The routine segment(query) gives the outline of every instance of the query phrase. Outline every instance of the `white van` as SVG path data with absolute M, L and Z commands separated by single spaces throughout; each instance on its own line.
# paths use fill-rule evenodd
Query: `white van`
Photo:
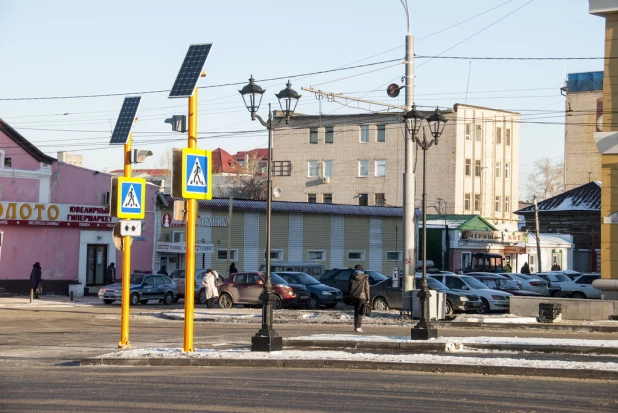
M 271 262 L 271 272 L 283 271 L 300 272 L 306 273 L 312 276 L 317 279 L 325 272 L 325 268 L 323 264 L 312 262 Z M 266 270 L 266 265 L 262 264 L 258 270 L 262 272 Z

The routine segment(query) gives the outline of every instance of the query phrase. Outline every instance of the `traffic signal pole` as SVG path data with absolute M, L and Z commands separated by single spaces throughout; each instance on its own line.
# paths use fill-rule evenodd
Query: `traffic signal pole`
M 130 275 L 131 253 L 131 236 L 124 236 L 122 239 L 123 263 L 122 270 L 122 299 L 121 304 L 122 308 L 121 319 L 121 335 L 118 348 L 130 348 L 129 333 L 130 301 Z M 132 133 L 130 133 L 124 147 L 124 176 L 128 178 L 132 177 L 132 166 L 131 162 L 132 144 Z
M 186 240 L 186 260 L 185 283 L 185 315 L 184 348 L 185 352 L 194 352 L 194 295 L 195 273 L 195 260 L 196 252 L 195 248 L 196 238 L 197 199 L 186 199 L 187 207 L 186 230 L 187 239 Z M 197 86 L 189 99 L 188 140 L 188 148 L 193 149 L 197 149 L 197 129 L 198 103 L 198 89 Z

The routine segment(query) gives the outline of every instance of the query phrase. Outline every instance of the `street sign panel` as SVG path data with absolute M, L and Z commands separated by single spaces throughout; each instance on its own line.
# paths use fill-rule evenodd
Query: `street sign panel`
M 198 149 L 182 148 L 182 197 L 189 199 L 211 200 L 212 196 L 212 190 L 211 163 L 212 155 L 211 151 Z
M 144 178 L 133 178 L 119 177 L 118 181 L 116 201 L 117 201 L 117 218 L 125 218 L 144 219 L 145 215 L 146 183 Z

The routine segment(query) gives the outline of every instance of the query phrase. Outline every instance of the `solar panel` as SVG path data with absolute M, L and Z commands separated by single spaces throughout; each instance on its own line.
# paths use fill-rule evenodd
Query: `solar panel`
M 189 49 L 178 74 L 175 82 L 169 95 L 169 98 L 191 97 L 201 74 L 207 58 L 212 46 L 212 43 L 207 43 L 205 44 L 200 44 L 190 45 Z
M 125 98 L 116 124 L 109 144 L 118 144 L 122 145 L 125 144 L 131 131 L 132 127 L 134 123 L 141 98 L 140 96 L 135 97 L 127 97 Z

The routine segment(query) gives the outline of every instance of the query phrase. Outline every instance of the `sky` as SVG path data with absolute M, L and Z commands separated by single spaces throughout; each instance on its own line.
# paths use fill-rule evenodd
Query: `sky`
M 48 155 L 63 151 L 84 155 L 83 167 L 99 170 L 122 169 L 122 148 L 108 143 L 125 96 L 143 96 L 134 130 L 134 148 L 149 149 L 155 154 L 136 169 L 161 166 L 162 153 L 186 146 L 187 136 L 173 131 L 164 119 L 187 112 L 188 100 L 167 98 L 190 43 L 214 43 L 205 68 L 207 76 L 199 80 L 198 148 L 213 150 L 220 147 L 231 153 L 267 146 L 267 131 L 256 121 L 252 122 L 238 91 L 252 75 L 266 91 L 259 113 L 266 118 L 269 103 L 279 106 L 274 94 L 284 88 L 289 77 L 293 88 L 302 95 L 296 111 L 305 114 L 338 114 L 385 110 L 374 105 L 352 108 L 317 99 L 302 86 L 403 106 L 404 93 L 392 100 L 384 93 L 388 84 L 401 82 L 407 21 L 401 0 L 315 0 L 308 2 L 238 0 L 233 2 L 179 1 L 164 5 L 154 2 L 109 0 L 105 2 L 1 0 L 0 13 L 0 117 Z M 411 29 L 415 39 L 415 102 L 422 107 L 451 108 L 456 102 L 520 112 L 520 191 L 523 197 L 526 178 L 533 170 L 535 161 L 547 157 L 558 163 L 564 155 L 564 97 L 559 93 L 567 73 L 603 70 L 603 60 L 469 60 L 470 57 L 603 57 L 604 19 L 588 14 L 588 0 L 442 0 L 439 7 L 433 2 L 409 0 Z M 459 60 L 422 58 L 436 55 L 467 57 Z M 336 71 L 332 70 L 380 62 L 384 63 Z

